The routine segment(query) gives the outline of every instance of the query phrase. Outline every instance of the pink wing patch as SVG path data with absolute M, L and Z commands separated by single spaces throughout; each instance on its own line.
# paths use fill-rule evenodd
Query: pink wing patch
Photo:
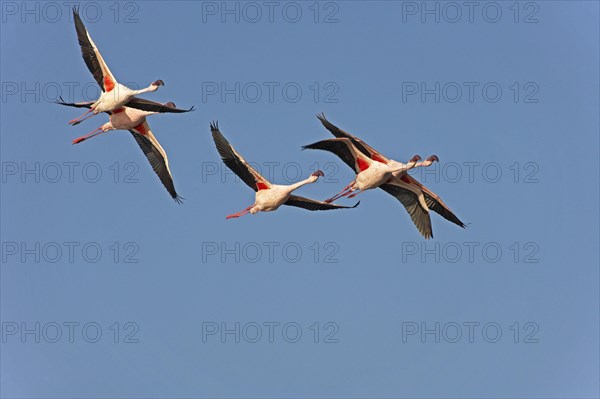
M 106 76 L 105 76 L 103 80 L 104 84 L 105 91 L 108 92 L 112 91 L 114 89 L 115 85 L 115 84 L 110 77 Z
M 371 158 L 375 161 L 381 162 L 382 163 L 387 164 L 388 162 L 382 158 L 382 157 L 377 154 L 373 154 Z
M 370 164 L 366 161 L 359 157 L 357 158 L 357 162 L 359 169 L 361 172 L 369 168 Z
M 257 186 L 258 191 L 263 190 L 265 190 L 269 188 L 267 184 L 259 181 L 259 182 L 256 183 L 256 188 Z
M 135 130 L 142 135 L 144 135 L 144 136 L 148 134 L 148 130 L 144 125 L 144 123 L 142 123 L 134 127 Z

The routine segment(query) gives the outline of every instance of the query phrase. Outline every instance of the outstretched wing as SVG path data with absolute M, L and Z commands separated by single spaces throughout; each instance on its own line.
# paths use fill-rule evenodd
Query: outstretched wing
M 217 149 L 225 165 L 230 169 L 250 187 L 256 191 L 259 190 L 259 185 L 263 188 L 269 188 L 272 186 L 270 182 L 261 175 L 233 148 L 220 131 L 217 122 L 212 122 L 210 125 L 211 132 Z
M 171 196 L 177 203 L 182 203 L 182 199 L 177 193 L 175 189 L 169 165 L 167 156 L 164 150 L 152 133 L 147 122 L 146 121 L 130 130 L 130 132 L 146 156 L 155 173 L 157 174 L 160 180 Z
M 338 156 L 341 160 L 353 169 L 355 173 L 359 173 L 368 167 L 372 162 L 372 160 L 356 149 L 351 140 L 347 138 L 337 138 L 333 139 L 327 139 L 301 147 L 304 149 L 317 149 L 331 152 Z
M 285 205 L 298 207 L 306 209 L 312 211 L 329 210 L 338 209 L 349 209 L 357 207 L 360 203 L 360 201 L 353 206 L 345 206 L 337 205 L 332 203 L 328 203 L 307 198 L 295 195 L 290 195 L 290 198 L 283 204 Z
M 317 117 L 326 129 L 332 133 L 335 137 L 340 138 L 346 138 L 352 141 L 352 142 L 357 149 L 371 159 L 387 164 L 390 160 L 370 146 L 362 140 L 355 136 L 339 128 L 326 119 L 324 113 L 317 115 Z
M 190 109 L 177 109 L 174 103 L 169 103 L 163 104 L 149 100 L 144 99 L 137 97 L 133 97 L 126 105 L 129 107 L 150 112 L 167 113 L 183 113 L 192 111 L 194 109 L 193 105 Z
M 107 92 L 112 90 L 115 86 L 117 82 L 101 55 L 81 19 L 79 15 L 78 7 L 73 7 L 73 14 L 76 31 L 83 58 L 88 68 L 103 91 Z
M 433 211 L 439 214 L 447 220 L 458 225 L 463 228 L 467 227 L 450 209 L 441 199 L 441 198 L 434 193 L 425 186 L 410 175 L 407 174 L 402 177 L 410 184 L 414 184 L 419 187 L 422 191 L 426 202 L 428 207 Z
M 73 103 L 68 103 L 63 100 L 61 96 L 59 100 L 54 102 L 57 104 L 73 107 L 80 108 L 91 108 L 91 105 L 95 102 L 91 101 Z M 111 115 L 113 114 L 113 111 L 104 111 L 106 114 Z M 79 124 L 79 122 L 78 122 L 74 124 Z
M 379 187 L 400 201 L 406 209 L 415 225 L 424 238 L 428 239 L 433 237 L 432 230 L 431 221 L 428 209 L 424 209 L 419 200 L 419 196 L 418 191 L 407 186 L 406 183 L 400 182 L 395 182 L 391 180 Z
M 87 108 L 89 109 L 94 102 L 92 101 L 91 101 L 72 103 L 65 102 L 61 96 L 58 100 L 54 102 L 57 104 L 73 107 L 80 108 Z

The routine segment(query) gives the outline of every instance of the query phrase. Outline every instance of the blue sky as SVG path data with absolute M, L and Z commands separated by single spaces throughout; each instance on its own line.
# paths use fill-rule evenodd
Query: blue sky
M 73 147 L 70 141 L 107 121 L 103 114 L 73 128 L 66 124 L 78 111 L 51 104 L 59 92 L 67 100 L 93 99 L 96 88 L 81 58 L 68 8 L 61 2 L 2 2 L 1 47 L 1 306 L 0 395 L 8 397 L 595 397 L 599 394 L 598 244 L 599 52 L 598 3 L 553 1 L 477 3 L 474 9 L 438 2 L 274 2 L 272 12 L 263 3 L 142 1 L 80 3 L 84 22 L 118 80 L 140 87 L 161 78 L 166 85 L 145 98 L 197 109 L 192 114 L 152 116 L 148 121 L 169 156 L 177 191 L 186 199 L 182 207 L 172 202 L 128 132 L 113 132 Z M 304 179 L 318 166 L 327 174 L 319 183 L 301 188 L 299 194 L 324 200 L 352 180 L 352 172 L 330 153 L 301 151 L 301 146 L 330 136 L 315 117 L 318 112 L 396 160 L 438 154 L 441 163 L 414 175 L 439 195 L 470 226 L 464 231 L 433 213 L 434 240 L 424 242 L 397 201 L 379 189 L 362 194 L 358 209 L 321 213 L 292 208 L 225 221 L 225 216 L 253 203 L 253 191 L 227 173 L 213 145 L 208 122 L 218 120 L 223 133 L 247 160 L 257 163 L 276 184 Z

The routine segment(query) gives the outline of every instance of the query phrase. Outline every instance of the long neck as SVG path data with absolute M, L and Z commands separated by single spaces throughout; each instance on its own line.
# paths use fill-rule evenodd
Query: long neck
M 143 94 L 143 93 L 156 91 L 158 88 L 158 86 L 152 85 L 152 84 L 147 87 L 143 89 L 137 90 L 132 90 L 132 94 L 135 95 Z
M 393 165 L 388 167 L 392 173 L 397 173 L 407 171 L 415 167 L 416 163 L 414 162 L 410 162 L 406 164 L 400 163 L 401 162 L 397 162 Z
M 313 183 L 315 181 L 310 177 L 306 179 L 293 184 L 288 186 L 289 191 L 290 193 L 307 184 Z

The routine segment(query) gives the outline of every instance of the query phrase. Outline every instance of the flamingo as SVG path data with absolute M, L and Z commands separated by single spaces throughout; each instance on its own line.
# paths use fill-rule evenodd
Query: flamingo
M 241 211 L 227 216 L 226 219 L 237 218 L 245 215 L 249 213 L 254 214 L 258 212 L 268 212 L 277 210 L 282 205 L 293 206 L 303 208 L 311 211 L 355 208 L 361 201 L 357 202 L 354 206 L 342 206 L 310 199 L 292 194 L 292 192 L 305 185 L 316 182 L 320 176 L 324 176 L 323 172 L 319 170 L 313 173 L 306 179 L 290 185 L 281 185 L 273 184 L 266 179 L 251 166 L 246 161 L 230 144 L 219 130 L 217 122 L 212 122 L 210 127 L 216 147 L 225 165 L 244 181 L 248 186 L 255 190 L 255 202 Z
M 121 84 L 117 81 L 105 62 L 98 49 L 88 32 L 79 15 L 78 8 L 74 6 L 73 13 L 76 31 L 83 58 L 88 68 L 101 88 L 102 92 L 99 98 L 90 105 L 89 110 L 80 116 L 68 122 L 68 124 L 75 125 L 101 112 L 112 111 L 125 105 L 147 111 L 153 111 L 152 104 L 135 96 L 143 93 L 156 91 L 161 86 L 165 83 L 161 80 L 157 80 L 151 83 L 148 87 L 138 90 L 131 89 Z M 166 110 L 164 112 L 178 112 Z
M 317 149 L 329 151 L 337 155 L 357 173 L 355 179 L 334 196 L 324 201 L 329 203 L 345 196 L 352 198 L 364 191 L 376 188 L 383 184 L 395 173 L 403 172 L 416 166 L 420 156 L 413 157 L 407 164 L 398 163 L 391 165 L 370 158 L 359 151 L 349 138 L 335 138 L 333 139 L 328 139 L 304 146 L 303 149 Z
M 432 210 L 448 220 L 463 228 L 467 227 L 438 196 L 407 173 L 411 169 L 417 167 L 428 167 L 434 162 L 439 162 L 439 157 L 432 155 L 422 162 L 417 162 L 421 159 L 417 154 L 406 164 L 388 158 L 374 149 L 362 140 L 340 129 L 327 120 L 324 115 L 318 115 L 318 120 L 337 138 L 323 141 L 332 143 L 325 143 L 321 142 L 310 145 L 304 148 L 324 149 L 336 154 L 357 173 L 356 179 L 338 194 L 330 199 L 334 200 L 344 196 L 353 197 L 352 192 L 358 189 L 364 191 L 359 184 L 359 175 L 370 177 L 366 173 L 373 165 L 377 165 L 378 170 L 386 170 L 381 168 L 380 164 L 386 165 L 388 173 L 393 170 L 385 181 L 378 180 L 372 185 L 382 189 L 400 201 L 408 212 L 413 222 L 421 234 L 427 239 L 433 237 L 429 210 Z
M 157 111 L 147 111 L 126 107 L 122 107 L 111 111 L 103 111 L 110 115 L 109 121 L 93 131 L 72 141 L 75 145 L 96 136 L 112 130 L 128 130 L 132 135 L 144 153 L 155 172 L 166 189 L 174 200 L 178 203 L 182 204 L 182 198 L 177 193 L 175 189 L 166 153 L 158 141 L 153 134 L 146 120 L 146 116 L 160 113 Z M 77 107 L 90 107 L 92 102 L 76 103 L 66 103 L 60 100 L 58 103 L 62 105 Z M 177 109 L 174 103 L 170 102 L 165 104 L 157 104 L 163 107 L 173 109 Z M 185 112 L 190 110 L 180 110 L 178 111 Z

